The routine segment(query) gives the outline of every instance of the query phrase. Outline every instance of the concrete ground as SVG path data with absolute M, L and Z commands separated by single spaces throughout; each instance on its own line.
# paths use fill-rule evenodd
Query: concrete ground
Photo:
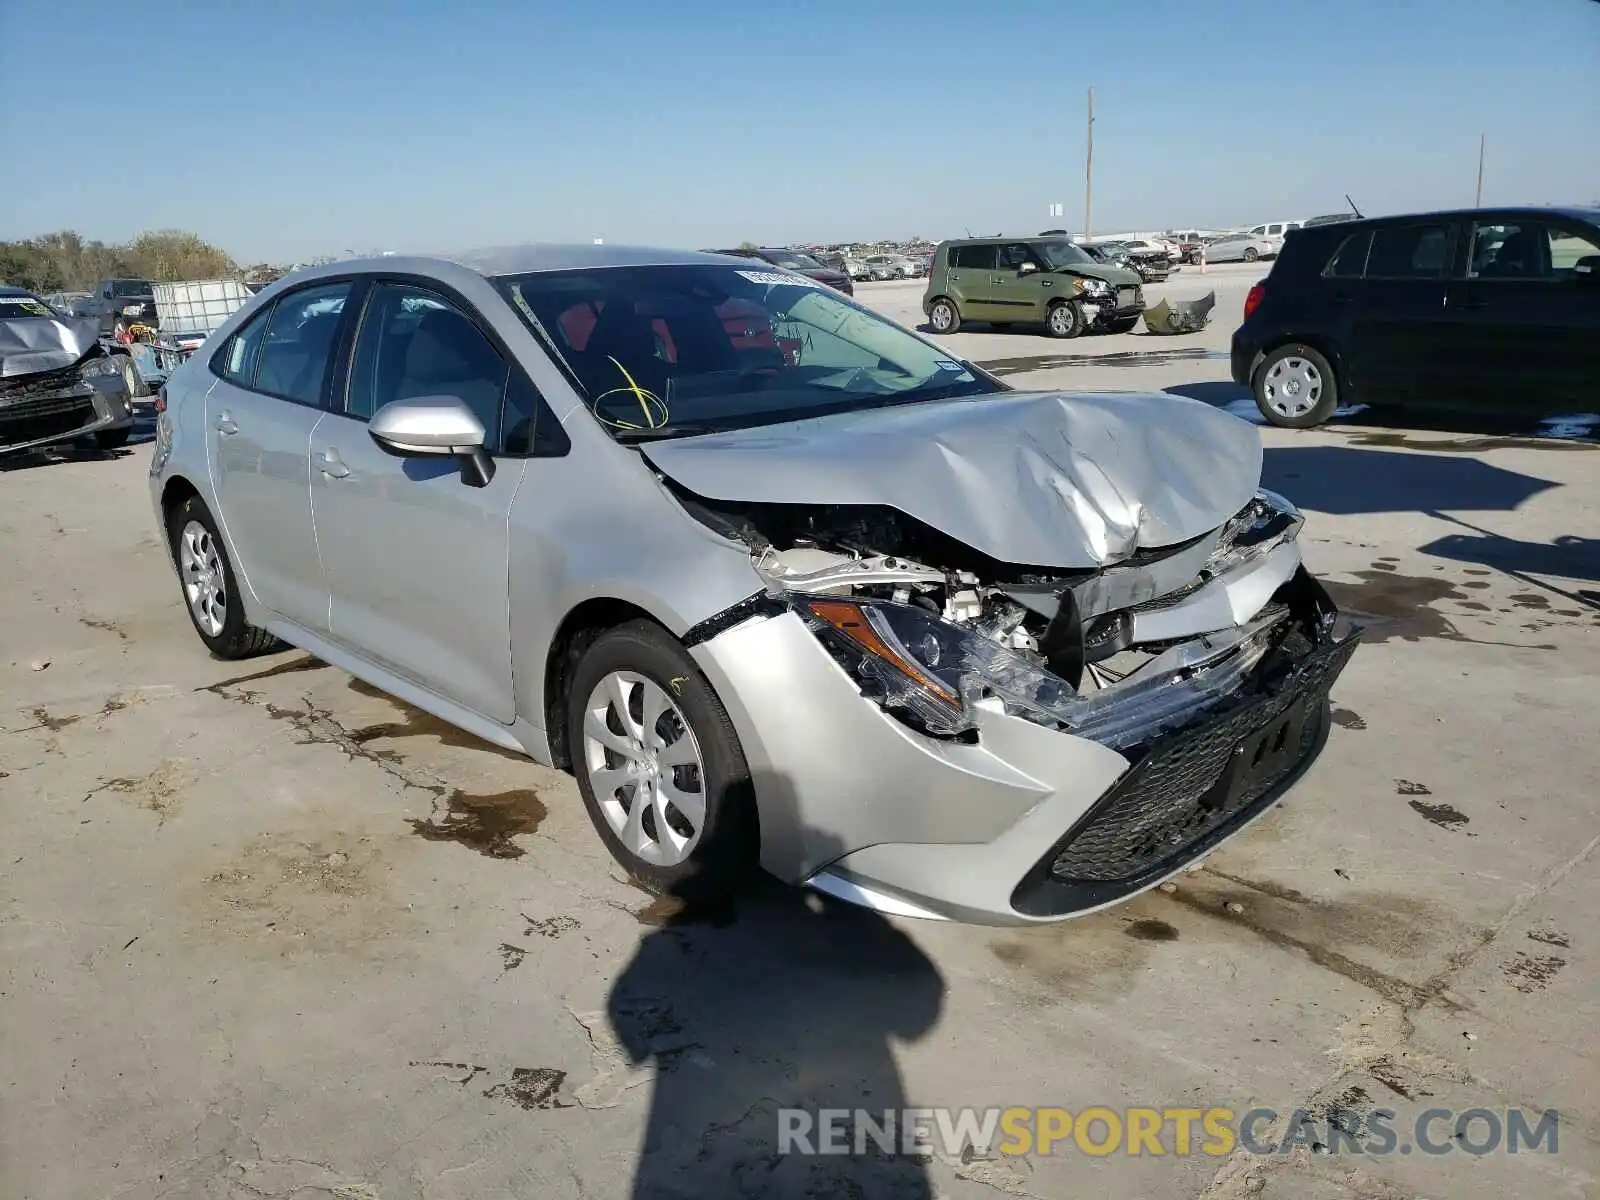
M 1600 668 L 1600 450 L 1591 442 L 1512 437 L 1442 418 L 1443 433 L 1353 421 L 1303 434 L 1265 429 L 1267 481 L 1311 510 L 1303 540 L 1312 566 L 1371 628 L 1335 693 L 1337 725 L 1321 762 L 1278 809 L 1176 886 L 1079 922 L 1022 932 L 881 920 L 769 886 L 712 922 L 688 923 L 624 882 L 591 830 L 572 781 L 480 744 L 294 651 L 243 664 L 210 660 L 191 631 L 144 495 L 148 442 L 114 455 L 34 456 L 0 463 L 0 630 L 0 1196 L 24 1198 L 605 1198 L 632 1195 L 1325 1198 L 1591 1196 L 1600 1184 L 1600 957 L 1587 922 L 1600 905 L 1594 683 Z M 1559 1110 L 1557 1153 L 1253 1154 L 1092 1157 L 1069 1145 L 1050 1156 L 936 1161 L 909 1172 L 879 1160 L 842 1182 L 826 1160 L 777 1159 L 774 1104 L 797 1091 L 838 1107 L 1041 1105 L 1395 1110 L 1400 1131 L 1425 1108 Z M 1191 339 L 1082 338 L 962 332 L 954 351 L 1000 367 L 1017 386 L 1175 390 L 1224 405 L 1241 399 L 1220 357 L 1252 272 L 1219 267 L 1166 285 L 1180 296 L 1217 286 L 1217 324 Z M 919 322 L 917 283 L 862 288 L 865 302 Z M 641 1155 L 647 1129 L 668 1153 Z

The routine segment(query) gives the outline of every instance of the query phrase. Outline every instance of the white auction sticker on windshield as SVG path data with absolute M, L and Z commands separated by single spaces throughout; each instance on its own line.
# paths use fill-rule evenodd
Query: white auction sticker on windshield
M 951 360 L 940 359 L 935 361 L 936 367 L 942 371 L 959 373 L 964 374 L 968 373 L 966 367 L 961 363 Z
M 816 282 L 805 277 L 797 276 L 774 272 L 745 270 L 738 270 L 737 274 L 754 283 L 772 285 L 784 285 L 814 287 L 819 286 Z

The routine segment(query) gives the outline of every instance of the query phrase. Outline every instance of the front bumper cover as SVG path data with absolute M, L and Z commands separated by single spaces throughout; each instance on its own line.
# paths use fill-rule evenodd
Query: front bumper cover
M 132 400 L 119 376 L 103 376 L 93 385 L 78 378 L 75 367 L 34 380 L 8 381 L 10 385 L 0 390 L 0 453 L 19 452 L 73 440 L 100 432 L 130 426 L 133 422 Z
M 975 745 L 917 735 L 864 696 L 798 618 L 747 612 L 690 649 L 722 699 L 738 732 L 756 784 L 764 866 L 775 875 L 890 912 L 995 925 L 1061 920 L 1125 898 L 1180 870 L 1263 813 L 1316 760 L 1327 731 L 1327 693 L 1354 650 L 1355 636 L 1333 628 L 1333 604 L 1300 567 L 1278 597 L 1289 604 L 1305 645 L 1285 645 L 1262 661 L 1237 691 L 1180 728 L 1124 752 L 996 710 L 980 714 Z M 1263 752 L 1264 771 L 1248 774 L 1236 765 L 1238 754 L 1254 755 L 1263 734 L 1275 738 L 1286 715 L 1299 722 Z

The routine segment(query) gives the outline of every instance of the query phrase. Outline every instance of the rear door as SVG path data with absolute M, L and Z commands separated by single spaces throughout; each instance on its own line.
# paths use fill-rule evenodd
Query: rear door
M 333 360 L 343 329 L 351 281 L 312 284 L 287 294 L 236 332 L 218 352 L 210 367 L 218 380 L 205 397 L 208 461 L 220 518 L 233 549 L 234 566 L 264 607 L 310 631 L 327 632 L 328 595 L 319 558 L 310 505 L 308 456 L 311 434 L 325 414 Z
M 353 652 L 483 716 L 508 724 L 514 716 L 509 650 L 508 515 L 525 467 L 524 458 L 502 454 L 501 430 L 508 380 L 532 387 L 512 372 L 507 355 L 489 339 L 466 303 L 421 281 L 379 281 L 370 290 L 355 338 L 344 399 L 316 430 L 311 443 L 311 503 L 331 599 L 331 636 Z M 482 421 L 497 468 L 486 487 L 467 485 L 454 458 L 398 458 L 379 448 L 367 433 L 368 418 L 390 400 L 445 394 L 464 401 Z
M 1452 284 L 1450 304 L 1462 325 L 1456 348 L 1463 370 L 1461 401 L 1474 407 L 1543 414 L 1593 411 L 1600 378 L 1600 284 L 1573 269 L 1580 258 L 1600 254 L 1600 230 L 1554 216 L 1535 220 L 1484 219 L 1472 225 L 1463 277 Z
M 1451 358 L 1453 312 L 1447 308 L 1448 276 L 1456 224 L 1445 219 L 1380 225 L 1372 230 L 1359 300 L 1352 315 L 1348 365 L 1352 399 L 1369 404 L 1408 405 L 1449 403 L 1461 369 Z
M 954 300 L 963 320 L 994 321 L 993 307 L 989 299 L 992 279 L 996 266 L 996 247 L 992 243 L 953 245 L 949 249 L 949 265 L 947 273 L 947 294 Z

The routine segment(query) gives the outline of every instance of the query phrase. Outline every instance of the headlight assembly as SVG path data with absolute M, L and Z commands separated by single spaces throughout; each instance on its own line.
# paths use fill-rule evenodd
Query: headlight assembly
M 1088 295 L 1094 296 L 1109 295 L 1112 291 L 1111 285 L 1102 280 L 1090 278 L 1079 278 L 1077 282 L 1079 290 Z
M 971 705 L 990 697 L 1043 724 L 1064 721 L 1076 694 L 1067 682 L 982 635 L 951 624 L 920 608 L 882 601 L 862 601 L 819 597 L 802 600 L 802 615 L 865 694 L 932 735 L 954 736 L 974 728 Z
M 120 374 L 121 369 L 115 357 L 110 355 L 102 355 L 86 360 L 80 367 L 80 375 L 87 379 L 99 376 L 115 376 Z
M 1295 539 L 1304 522 L 1303 514 L 1294 504 L 1276 493 L 1262 489 L 1225 525 L 1216 547 L 1203 568 L 1203 574 L 1212 578 L 1263 556 L 1285 542 Z

